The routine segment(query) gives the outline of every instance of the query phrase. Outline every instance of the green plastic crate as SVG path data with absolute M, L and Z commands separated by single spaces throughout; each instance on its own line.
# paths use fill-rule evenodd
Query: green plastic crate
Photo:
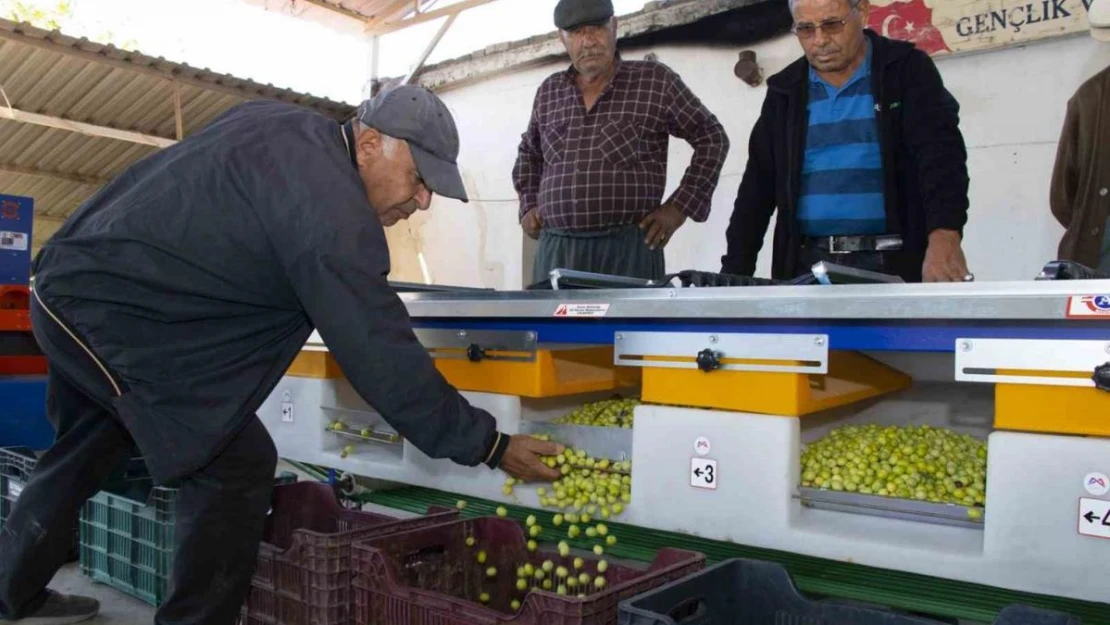
M 167 597 L 173 562 L 176 489 L 152 486 L 150 478 L 130 481 L 94 496 L 85 505 L 80 516 L 80 562 L 82 573 L 95 581 L 106 584 L 157 607 Z
M 165 600 L 169 591 L 175 545 L 174 537 L 176 488 L 154 487 L 149 477 L 120 482 L 92 497 L 83 508 L 80 519 L 80 564 L 82 573 L 93 580 L 105 584 L 157 607 Z M 297 482 L 296 474 L 283 472 L 275 480 L 275 485 Z

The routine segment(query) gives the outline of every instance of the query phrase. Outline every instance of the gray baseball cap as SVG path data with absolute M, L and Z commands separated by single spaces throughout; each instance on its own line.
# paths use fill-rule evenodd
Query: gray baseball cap
M 573 30 L 581 26 L 607 23 L 614 15 L 614 8 L 611 0 L 560 0 L 556 6 L 554 13 L 554 21 L 557 28 L 566 31 Z
M 428 190 L 437 195 L 468 202 L 468 198 L 457 163 L 460 146 L 458 131 L 450 111 L 437 96 L 425 88 L 411 85 L 403 85 L 379 92 L 375 97 L 362 103 L 359 107 L 356 116 L 360 123 L 389 136 L 408 141 L 417 170 Z

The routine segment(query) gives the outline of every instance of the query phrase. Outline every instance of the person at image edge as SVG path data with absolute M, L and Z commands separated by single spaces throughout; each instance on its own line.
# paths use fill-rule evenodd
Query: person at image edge
M 1060 136 L 1050 191 L 1050 209 L 1057 220 L 1066 230 L 1059 244 L 1059 259 L 1070 260 L 1110 273 L 1110 179 L 1110 68 L 1105 68 L 1080 86 L 1068 102 L 1064 125 Z M 1089 7 L 1088 14 L 1091 36 L 1099 41 L 1110 43 L 1110 1 L 1096 0 Z

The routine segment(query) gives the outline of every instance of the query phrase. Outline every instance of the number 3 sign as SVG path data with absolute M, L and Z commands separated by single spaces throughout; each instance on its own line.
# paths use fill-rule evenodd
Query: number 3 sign
M 716 490 L 718 481 L 717 462 L 711 459 L 695 457 L 691 459 L 691 465 L 690 482 L 691 486 L 698 488 L 712 490 Z

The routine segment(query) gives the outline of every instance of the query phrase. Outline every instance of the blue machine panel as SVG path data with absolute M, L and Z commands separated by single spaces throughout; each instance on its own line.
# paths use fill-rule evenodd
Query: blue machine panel
M 33 218 L 33 202 L 31 198 L 7 195 L 0 195 L 0 284 L 28 285 L 29 281 L 31 258 L 31 249 Z
M 44 450 L 52 445 L 56 433 L 46 417 L 47 376 L 0 376 L 0 447 L 23 446 L 36 450 Z

